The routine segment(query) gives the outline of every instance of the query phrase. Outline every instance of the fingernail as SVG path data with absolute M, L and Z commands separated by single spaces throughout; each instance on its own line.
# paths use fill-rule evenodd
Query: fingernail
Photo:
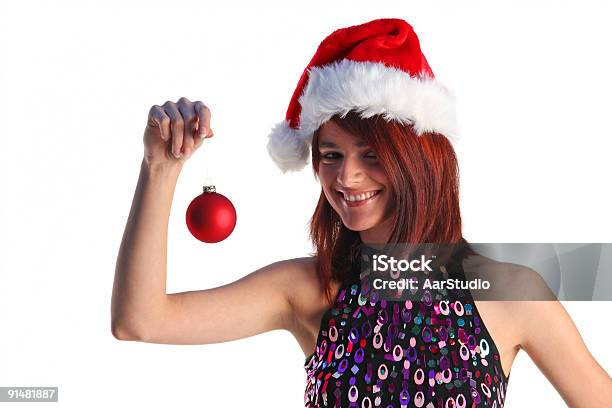
M 173 153 L 176 158 L 179 159 L 181 156 L 181 154 L 179 153 L 175 152 Z

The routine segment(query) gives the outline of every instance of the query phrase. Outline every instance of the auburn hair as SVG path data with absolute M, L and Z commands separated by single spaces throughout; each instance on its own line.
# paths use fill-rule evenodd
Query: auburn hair
M 388 243 L 398 243 L 417 244 L 421 243 L 468 244 L 463 237 L 459 201 L 459 172 L 457 159 L 450 141 L 443 135 L 436 133 L 425 133 L 417 136 L 411 125 L 387 120 L 381 114 L 363 119 L 357 111 L 350 111 L 342 116 L 337 114 L 330 119 L 343 129 L 368 143 L 376 153 L 389 181 L 390 197 L 395 208 L 394 225 Z M 361 242 L 359 232 L 350 230 L 344 225 L 340 217 L 332 207 L 322 190 L 313 215 L 309 222 L 309 235 L 316 252 L 309 254 L 316 257 L 316 269 L 319 282 L 328 302 L 332 303 L 330 280 L 342 281 L 348 278 L 357 261 L 358 247 Z M 314 175 L 317 180 L 320 159 L 318 145 L 320 127 L 313 134 L 311 154 Z

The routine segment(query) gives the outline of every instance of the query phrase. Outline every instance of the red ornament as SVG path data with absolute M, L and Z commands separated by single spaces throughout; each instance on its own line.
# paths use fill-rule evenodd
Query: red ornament
M 215 186 L 210 185 L 203 188 L 204 192 L 200 195 L 192 200 L 186 211 L 186 222 L 189 230 L 194 237 L 203 242 L 208 243 L 217 243 L 227 238 L 232 232 L 235 226 L 237 217 L 235 209 L 230 200 L 222 194 L 216 193 Z

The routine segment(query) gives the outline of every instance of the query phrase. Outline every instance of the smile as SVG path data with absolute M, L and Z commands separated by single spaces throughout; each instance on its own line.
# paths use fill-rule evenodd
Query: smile
M 361 206 L 369 203 L 373 201 L 378 194 L 383 190 L 375 190 L 377 191 L 372 191 L 355 195 L 351 195 L 338 191 L 338 192 L 342 197 L 343 202 L 350 207 Z

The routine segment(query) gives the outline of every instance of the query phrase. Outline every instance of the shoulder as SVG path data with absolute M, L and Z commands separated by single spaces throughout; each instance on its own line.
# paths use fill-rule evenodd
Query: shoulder
M 293 298 L 296 292 L 300 288 L 308 288 L 314 284 L 313 280 L 316 280 L 316 258 L 312 257 L 300 257 L 288 259 L 279 260 L 263 268 L 271 276 L 270 283 L 276 285 L 276 289 L 283 292 L 289 301 Z
M 538 272 L 527 266 L 508 262 L 502 262 L 479 255 L 465 259 L 464 264 L 465 275 L 467 279 L 481 279 L 486 280 L 491 283 L 491 288 L 487 289 L 488 293 L 479 293 L 481 298 L 487 300 L 504 300 L 511 301 L 534 300 L 552 300 L 556 299 L 554 295 L 550 290 L 546 282 Z
M 319 286 L 316 271 L 316 257 L 301 257 L 277 261 L 269 265 L 267 268 L 274 277 L 273 282 L 280 286 L 276 289 L 281 289 L 289 302 L 293 305 L 297 299 L 306 293 L 306 297 L 314 296 L 318 290 Z
M 282 260 L 275 263 L 275 265 L 278 265 L 278 271 L 282 270 L 287 278 L 287 281 L 295 285 L 298 284 L 311 284 L 314 278 L 316 280 L 316 257 L 312 257 L 301 257 Z
M 287 295 L 290 303 L 294 306 L 303 302 L 311 301 L 319 296 L 321 290 L 316 271 L 316 257 L 308 256 L 310 257 L 301 257 L 283 261 L 291 265 L 288 269 L 290 272 Z
M 329 307 L 324 294 L 324 290 L 318 277 L 317 270 L 317 257 L 305 257 L 288 260 L 292 264 L 290 281 L 287 292 L 288 300 L 292 308 L 295 318 L 299 320 L 308 319 L 319 314 Z M 330 282 L 332 297 L 340 287 L 340 283 L 333 280 Z
M 558 302 L 546 282 L 538 272 L 525 265 L 497 261 L 480 255 L 470 260 L 465 264 L 466 279 L 483 279 L 491 282 L 491 288 L 472 291 L 476 299 L 486 300 L 486 308 L 499 317 L 500 327 L 510 328 L 516 343 L 522 345 L 530 333 L 534 333 L 534 329 L 543 313 L 548 315 L 547 318 L 551 318 L 561 312 L 557 305 L 552 304 Z

